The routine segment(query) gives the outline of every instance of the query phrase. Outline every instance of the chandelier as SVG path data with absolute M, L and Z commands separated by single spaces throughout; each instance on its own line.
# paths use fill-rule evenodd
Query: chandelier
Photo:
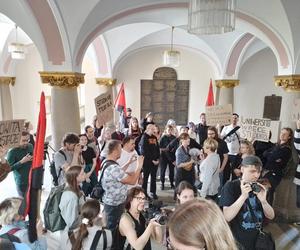
M 174 28 L 172 25 L 171 42 L 171 46 L 170 50 L 165 50 L 163 54 L 163 65 L 168 66 L 174 67 L 178 67 L 180 64 L 180 52 L 176 50 L 173 50 L 173 38 Z
M 194 34 L 200 35 L 221 34 L 235 30 L 235 12 L 236 0 L 189 0 L 188 19 L 188 32 Z
M 25 45 L 23 43 L 19 43 L 18 40 L 18 28 L 16 24 L 15 29 L 15 42 L 10 43 L 8 47 L 8 52 L 12 54 L 11 55 L 12 59 L 25 59 L 25 54 L 27 51 Z

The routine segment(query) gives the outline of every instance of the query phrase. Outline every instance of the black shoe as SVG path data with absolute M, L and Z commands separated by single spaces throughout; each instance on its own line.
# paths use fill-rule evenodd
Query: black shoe
M 164 190 L 165 189 L 164 184 L 161 184 L 161 190 Z
M 175 189 L 175 188 L 174 184 L 171 184 L 171 189 Z
M 158 197 L 155 193 L 151 193 L 151 198 L 155 200 L 159 199 L 158 198 Z

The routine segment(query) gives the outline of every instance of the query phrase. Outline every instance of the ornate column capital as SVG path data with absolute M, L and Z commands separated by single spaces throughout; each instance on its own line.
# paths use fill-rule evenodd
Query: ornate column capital
M 42 83 L 44 84 L 48 84 L 51 86 L 56 87 L 69 88 L 78 87 L 80 83 L 81 84 L 84 83 L 84 75 L 86 74 L 75 72 L 50 72 L 42 71 L 44 72 L 39 72 L 41 79 Z
M 279 86 L 283 88 L 284 90 L 289 92 L 300 91 L 300 75 L 283 75 L 279 76 L 274 76 L 274 81 L 276 86 Z
M 7 85 L 11 84 L 13 86 L 15 83 L 16 77 L 2 76 L 0 76 L 0 85 L 3 84 L 7 84 Z
M 237 79 L 221 79 L 219 80 L 215 80 L 216 87 L 219 88 L 234 88 L 234 87 L 239 85 L 239 80 Z
M 112 86 L 116 84 L 116 79 L 110 78 L 96 78 L 96 84 L 106 86 Z

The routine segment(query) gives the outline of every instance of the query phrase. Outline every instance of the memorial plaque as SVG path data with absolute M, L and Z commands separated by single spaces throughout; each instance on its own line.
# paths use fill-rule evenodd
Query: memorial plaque
M 162 130 L 169 119 L 174 119 L 178 125 L 186 125 L 188 121 L 189 88 L 189 80 L 177 80 L 177 75 L 175 70 L 171 68 L 164 67 L 156 69 L 153 75 L 154 80 L 141 80 L 141 112 L 142 116 L 149 112 L 154 112 L 155 116 L 154 118 L 157 125 L 159 125 Z
M 265 96 L 263 118 L 265 118 L 273 120 L 279 120 L 280 118 L 280 112 L 281 108 L 282 98 L 281 96 L 271 95 L 273 96 Z

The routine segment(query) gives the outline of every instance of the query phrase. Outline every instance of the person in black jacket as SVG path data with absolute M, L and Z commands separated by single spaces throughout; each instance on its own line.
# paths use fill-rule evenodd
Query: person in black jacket
M 293 132 L 291 128 L 284 128 L 281 129 L 279 141 L 274 147 L 269 150 L 264 152 L 263 156 L 266 158 L 266 162 L 264 166 L 264 178 L 268 179 L 270 186 L 268 200 L 271 206 L 273 202 L 273 198 L 275 190 L 280 183 L 284 175 L 284 169 L 287 165 L 292 155 L 292 148 L 291 150 L 293 136 Z
M 153 124 L 149 124 L 146 129 L 146 130 L 141 139 L 139 144 L 140 154 L 144 156 L 144 162 L 143 167 L 144 179 L 143 184 L 142 186 L 146 193 L 147 193 L 147 187 L 148 179 L 149 175 L 151 175 L 151 179 L 150 190 L 151 194 L 150 197 L 154 199 L 158 198 L 156 194 L 156 175 L 159 163 L 160 152 L 157 138 L 154 134 L 155 128 Z

